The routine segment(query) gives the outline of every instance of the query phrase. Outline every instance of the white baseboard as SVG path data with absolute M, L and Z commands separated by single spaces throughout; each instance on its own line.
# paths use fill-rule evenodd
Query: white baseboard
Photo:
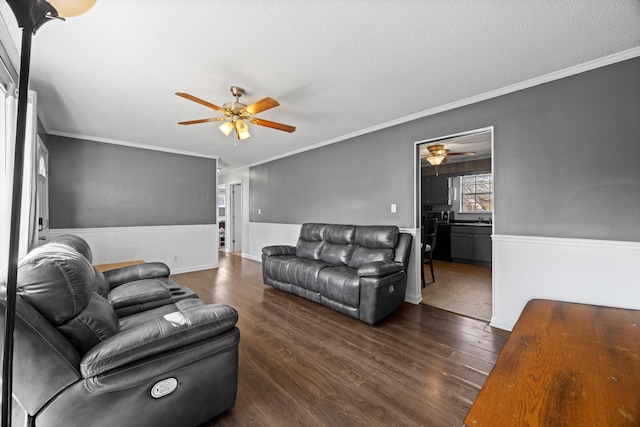
M 245 253 L 244 252 L 240 255 L 242 255 L 242 257 L 248 259 L 259 262 L 261 263 L 262 261 L 261 255 L 260 257 L 256 257 L 251 254 Z
M 139 259 L 151 262 L 156 261 L 163 262 L 169 266 L 172 273 L 181 273 L 218 267 L 218 252 L 217 247 L 218 229 L 215 224 L 206 224 L 202 225 L 190 225 L 131 227 L 86 228 L 78 229 L 53 229 L 48 232 L 51 239 L 63 234 L 71 234 L 79 236 L 87 241 L 92 250 L 94 264 L 105 264 Z
M 637 271 L 637 267 L 640 263 L 640 242 L 632 242 L 521 236 L 493 235 L 493 313 L 491 325 L 511 331 L 527 302 L 532 299 L 546 299 L 640 310 L 640 276 Z

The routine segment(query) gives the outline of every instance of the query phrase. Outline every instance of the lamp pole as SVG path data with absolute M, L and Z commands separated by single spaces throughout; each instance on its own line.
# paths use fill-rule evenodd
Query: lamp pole
M 23 27 L 17 116 L 16 137 L 14 162 L 13 181 L 10 227 L 9 258 L 6 293 L 4 344 L 3 353 L 2 380 L 2 426 L 11 427 L 11 410 L 13 370 L 13 335 L 15 320 L 16 290 L 21 206 L 23 175 L 24 151 L 25 145 L 28 86 L 32 32 Z
M 6 289 L 5 323 L 2 369 L 2 427 L 11 427 L 11 416 L 13 373 L 13 353 L 14 343 L 13 336 L 15 321 L 18 255 L 19 247 L 21 206 L 23 177 L 29 78 L 32 37 L 41 26 L 52 19 L 61 19 L 65 16 L 74 16 L 84 12 L 93 6 L 96 0 L 6 0 L 15 15 L 18 25 L 22 30 L 22 45 L 21 52 L 15 148 L 11 208 L 7 282 Z

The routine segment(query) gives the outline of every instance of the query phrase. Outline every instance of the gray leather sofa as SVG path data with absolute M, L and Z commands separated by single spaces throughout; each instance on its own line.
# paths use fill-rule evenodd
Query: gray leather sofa
M 375 324 L 393 312 L 404 301 L 407 281 L 406 272 L 411 249 L 412 235 L 400 232 L 396 226 L 361 226 L 306 223 L 302 225 L 299 238 L 296 246 L 269 246 L 262 249 L 263 283 L 316 302 L 370 324 Z
M 16 313 L 14 343 L 12 420 L 15 426 L 196 426 L 232 408 L 235 403 L 237 387 L 239 331 L 236 326 L 238 315 L 235 309 L 224 304 L 207 305 L 197 298 L 187 298 L 121 318 L 110 303 L 96 291 L 96 274 L 89 261 L 71 246 L 55 241 L 35 249 L 21 260 L 18 267 Z M 0 332 L 4 334 L 6 287 L 0 286 Z

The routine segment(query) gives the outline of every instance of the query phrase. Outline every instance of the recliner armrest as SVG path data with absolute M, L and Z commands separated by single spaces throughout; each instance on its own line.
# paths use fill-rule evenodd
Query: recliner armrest
M 144 279 L 150 279 L 162 277 L 168 277 L 170 274 L 170 270 L 168 266 L 161 262 L 151 262 L 128 266 L 103 272 L 104 278 L 111 288 L 113 288 L 128 282 Z
M 393 261 L 375 261 L 362 265 L 357 271 L 358 277 L 379 277 L 384 276 L 400 271 L 404 270 L 404 266 L 401 262 Z
M 120 332 L 89 350 L 85 355 L 80 363 L 81 373 L 84 378 L 89 378 L 144 358 L 178 348 L 219 335 L 234 328 L 238 320 L 238 313 L 234 308 L 223 304 L 193 306 L 181 311 L 176 311 L 138 325 Z
M 282 245 L 276 245 L 272 246 L 263 247 L 262 252 L 266 256 L 289 255 L 296 255 L 296 249 L 294 246 Z

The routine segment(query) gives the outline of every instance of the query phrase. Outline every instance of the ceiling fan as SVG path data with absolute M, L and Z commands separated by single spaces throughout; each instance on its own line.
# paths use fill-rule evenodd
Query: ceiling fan
M 220 121 L 225 121 L 219 127 L 220 131 L 227 136 L 235 130 L 238 139 L 243 140 L 247 139 L 251 136 L 249 130 L 247 122 L 257 125 L 288 132 L 294 132 L 296 128 L 292 126 L 262 119 L 254 116 L 254 115 L 280 105 L 276 100 L 268 97 L 250 105 L 247 105 L 239 102 L 240 97 L 245 94 L 245 90 L 237 86 L 231 86 L 230 90 L 236 101 L 224 103 L 223 108 L 184 92 L 176 92 L 176 95 L 182 97 L 218 111 L 224 115 L 224 117 L 218 117 L 186 121 L 178 122 L 178 124 L 187 125 Z
M 422 158 L 428 161 L 431 165 L 436 166 L 448 161 L 447 156 L 464 155 L 475 155 L 475 152 L 452 152 L 445 148 L 444 144 L 435 144 L 425 147 L 429 150 L 429 154 L 425 156 L 422 156 Z

